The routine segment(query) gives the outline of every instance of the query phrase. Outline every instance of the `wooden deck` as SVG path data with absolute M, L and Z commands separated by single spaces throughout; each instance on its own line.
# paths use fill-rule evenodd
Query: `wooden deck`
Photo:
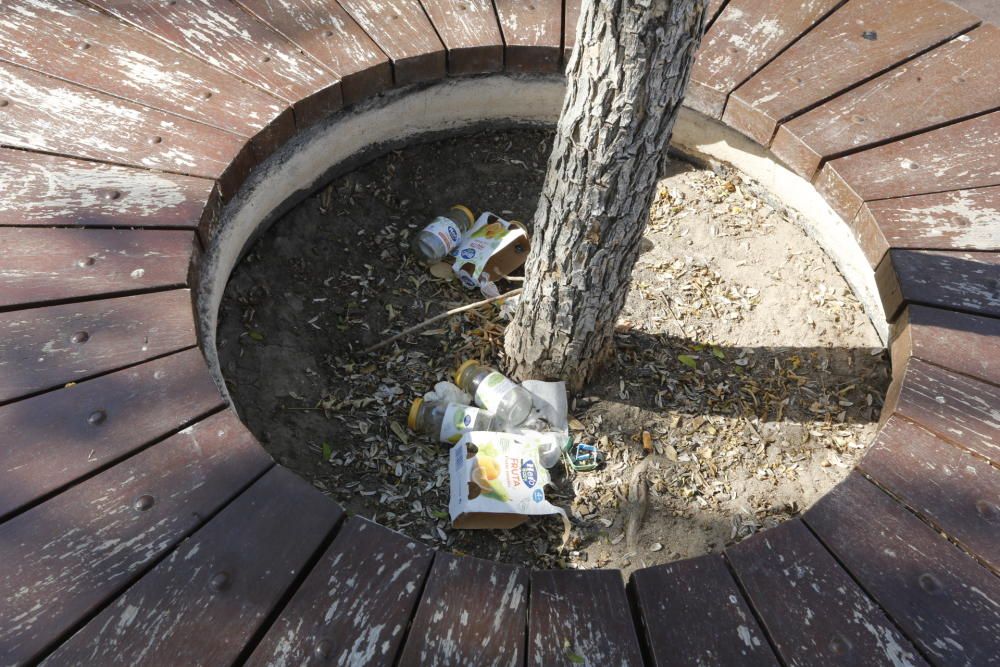
M 686 104 L 752 138 L 816 188 L 852 228 L 872 267 L 892 329 L 893 378 L 877 440 L 855 471 L 802 517 L 717 554 L 638 571 L 624 584 L 616 571 L 533 571 L 434 551 L 375 524 L 352 516 L 269 458 L 215 390 L 199 348 L 190 291 L 217 212 L 258 164 L 297 133 L 335 111 L 399 85 L 501 70 L 526 75 L 561 72 L 573 48 L 580 0 L 177 0 L 3 0 L 0 10 L 0 433 L 0 664 L 409 665 L 1000 664 L 1000 67 L 1000 6 L 993 0 L 713 0 Z

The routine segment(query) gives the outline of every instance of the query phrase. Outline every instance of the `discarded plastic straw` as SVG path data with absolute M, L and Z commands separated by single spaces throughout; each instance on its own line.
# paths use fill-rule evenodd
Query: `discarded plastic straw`
M 452 309 L 428 319 L 364 350 L 363 353 L 367 353 L 375 351 L 393 343 L 436 322 L 456 314 L 473 309 L 520 294 L 524 288 L 517 288 L 500 295 Z

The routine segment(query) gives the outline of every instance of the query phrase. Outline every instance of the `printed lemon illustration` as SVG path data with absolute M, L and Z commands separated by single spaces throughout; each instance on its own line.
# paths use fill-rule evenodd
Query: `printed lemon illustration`
M 455 410 L 453 418 L 453 429 L 455 433 L 448 437 L 448 441 L 454 445 L 462 438 L 464 432 L 472 422 L 472 420 L 464 410 Z
M 502 501 L 507 501 L 509 498 L 505 488 L 499 480 L 500 472 L 500 464 L 494 456 L 484 455 L 481 451 L 476 458 L 476 465 L 472 471 L 472 480 L 482 488 L 486 495 L 490 495 Z
M 472 236 L 472 238 L 482 238 L 493 239 L 502 237 L 507 231 L 506 227 L 502 224 L 498 222 L 494 222 L 484 226 L 475 232 Z

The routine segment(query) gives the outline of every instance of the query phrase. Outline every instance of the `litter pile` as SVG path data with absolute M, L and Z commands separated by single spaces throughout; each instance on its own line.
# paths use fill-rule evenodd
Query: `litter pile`
M 454 373 L 454 382 L 438 382 L 434 389 L 412 403 L 407 422 L 411 431 L 452 445 L 449 454 L 450 499 L 449 514 L 455 529 L 509 529 L 524 523 L 530 516 L 561 514 L 565 527 L 563 543 L 567 542 L 571 525 L 565 512 L 545 499 L 545 487 L 552 481 L 548 472 L 565 454 L 571 465 L 595 465 L 599 454 L 594 446 L 574 445 L 569 433 L 567 397 L 564 383 L 531 381 L 518 384 L 492 368 L 474 359 L 463 362 Z M 413 237 L 413 251 L 424 264 L 431 264 L 432 274 L 443 277 L 452 271 L 467 289 L 478 289 L 491 300 L 501 296 L 495 282 L 523 265 L 531 242 L 522 224 L 485 212 L 476 220 L 468 207 L 455 204 L 446 215 L 439 216 Z

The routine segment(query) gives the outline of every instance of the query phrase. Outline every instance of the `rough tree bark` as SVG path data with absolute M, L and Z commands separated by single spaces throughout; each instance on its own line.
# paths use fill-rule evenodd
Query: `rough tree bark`
M 665 166 L 669 141 L 703 29 L 705 0 L 586 0 L 578 28 L 576 49 L 568 64 L 568 86 L 540 201 L 534 219 L 533 247 L 526 264 L 526 279 L 519 305 L 505 335 L 507 370 L 517 378 L 564 379 L 572 391 L 579 391 L 607 357 L 618 315 L 623 307 L 657 181 Z

